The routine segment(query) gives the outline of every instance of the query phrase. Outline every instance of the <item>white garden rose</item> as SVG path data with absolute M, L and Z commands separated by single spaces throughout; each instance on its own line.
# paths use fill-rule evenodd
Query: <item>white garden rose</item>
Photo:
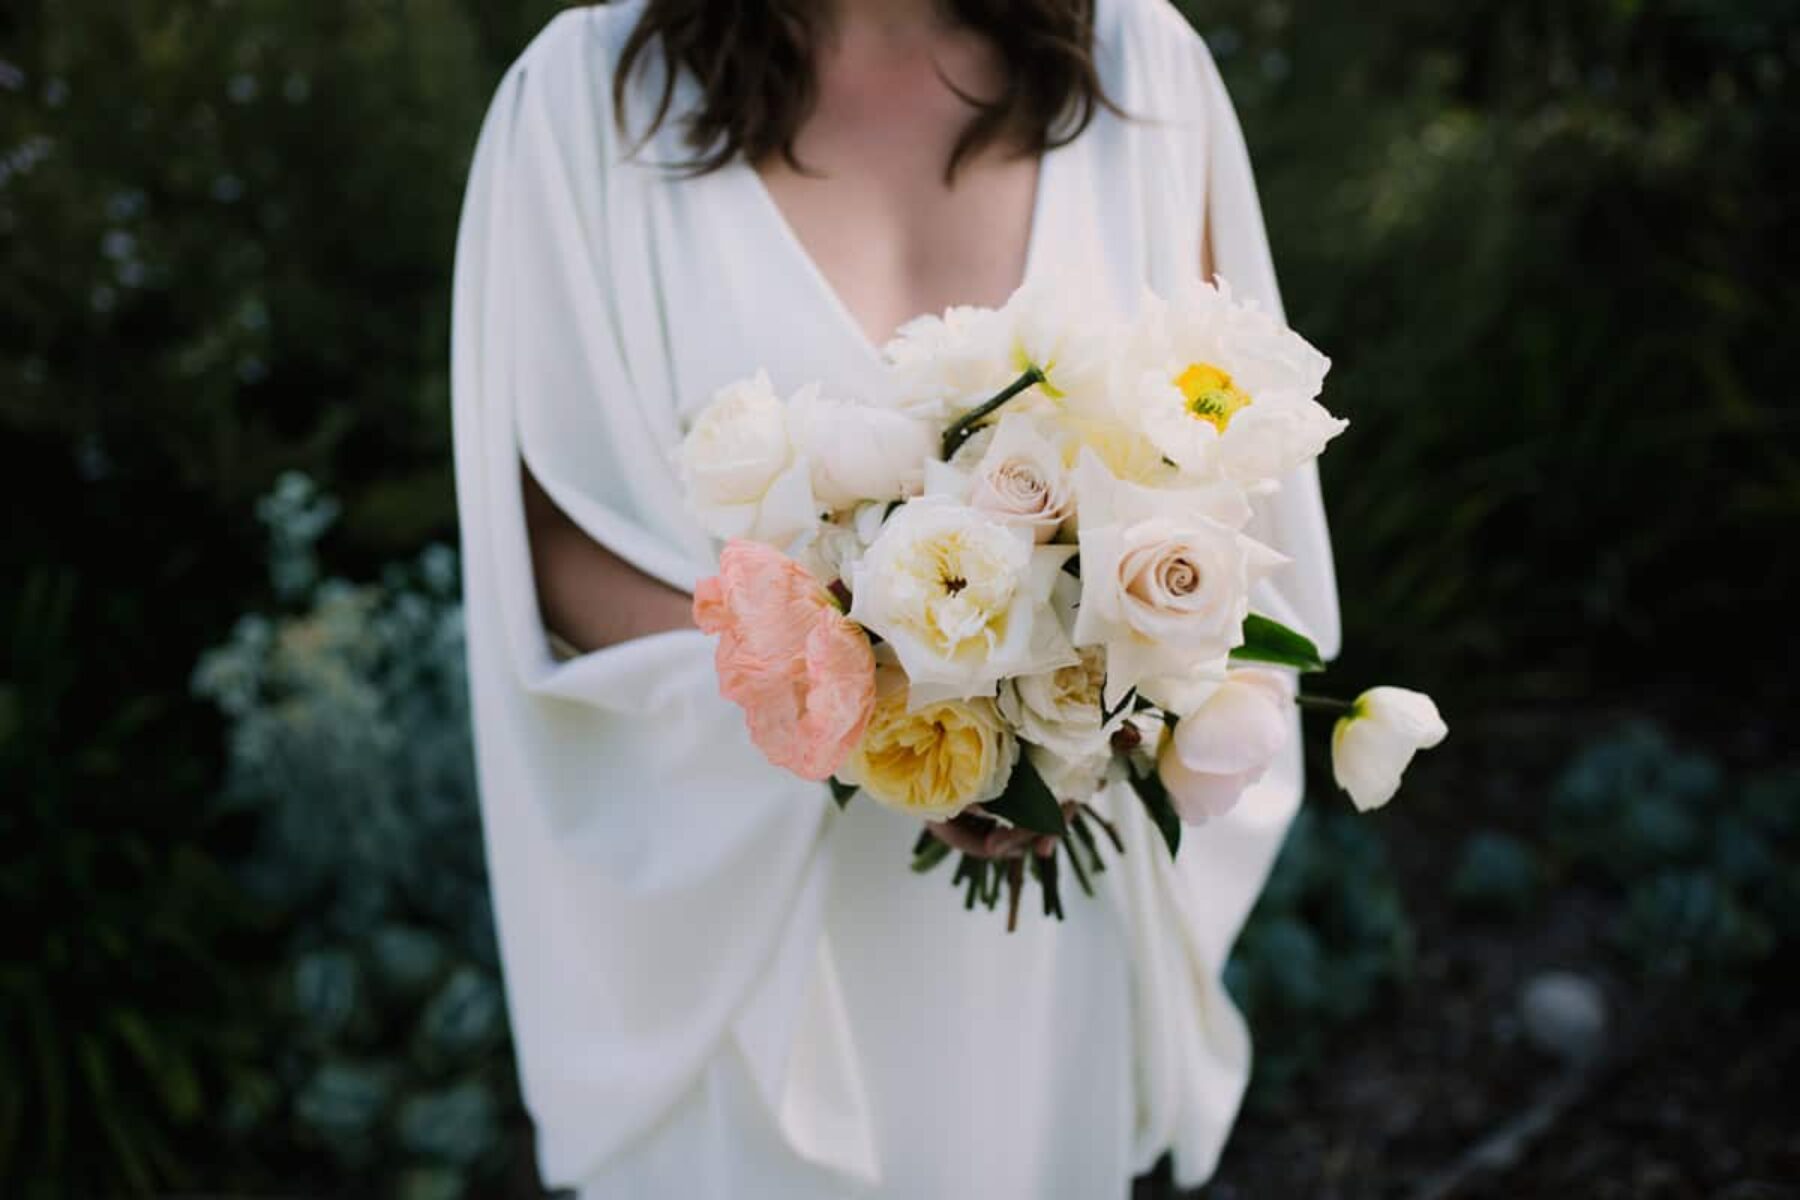
M 1418 750 L 1433 748 L 1447 736 L 1447 727 L 1430 696 L 1407 689 L 1383 686 L 1365 691 L 1353 704 L 1351 712 L 1340 718 L 1334 728 L 1332 743 L 1333 772 L 1337 782 L 1347 792 L 1360 812 L 1384 806 L 1396 794 L 1407 767 Z
M 1103 646 L 1107 654 L 1106 704 L 1110 710 L 1130 689 L 1170 675 L 1184 679 L 1221 670 L 1231 650 L 1240 644 L 1252 586 L 1288 560 L 1240 531 L 1250 516 L 1243 490 L 1227 485 L 1177 490 L 1154 490 L 1115 480 L 1090 450 L 1083 450 L 1075 471 L 1079 513 L 1082 592 L 1072 639 L 1077 646 Z
M 879 531 L 881 517 L 887 506 L 886 502 L 868 502 L 837 514 L 819 524 L 815 535 L 797 557 L 807 570 L 825 583 L 843 579 L 847 587 L 853 575 L 855 565 Z
M 1280 320 L 1250 303 L 1234 302 L 1224 280 L 1216 287 L 1195 283 L 1166 303 L 1154 297 L 1147 301 L 1137 352 L 1137 380 L 1125 384 L 1144 435 L 1188 476 L 1228 479 L 1262 491 L 1291 469 L 1315 458 L 1347 424 L 1316 403 L 1330 361 Z
M 709 534 L 722 539 L 747 538 L 785 548 L 814 528 L 818 515 L 808 464 L 792 439 L 787 405 L 777 396 L 766 373 L 759 371 L 754 377 L 722 387 L 697 417 L 675 455 L 690 511 Z
M 797 450 L 808 460 L 812 490 L 819 503 L 832 511 L 847 508 L 861 501 L 889 501 L 918 493 L 922 485 L 924 464 L 937 454 L 938 431 L 925 420 L 896 409 L 824 399 L 813 390 L 795 397 L 789 407 L 789 424 Z
M 1101 702 L 1106 666 L 1103 652 L 1095 646 L 1079 650 L 1079 660 L 1051 671 L 1011 678 L 1002 685 L 998 699 L 1000 710 L 1025 741 L 1047 749 L 1066 762 L 1079 763 L 1096 756 L 1107 756 L 1110 734 L 1124 722 L 1123 710 L 1104 723 Z
M 912 704 L 991 694 L 1003 677 L 1049 670 L 1076 659 L 1050 601 L 1062 564 L 1075 552 L 1072 546 L 1036 546 L 1028 532 L 944 497 L 928 496 L 906 502 L 891 514 L 855 569 L 851 618 L 889 642 L 911 681 Z
M 885 666 L 877 674 L 877 701 L 862 739 L 837 775 L 843 782 L 856 786 L 880 804 L 925 820 L 949 820 L 972 805 L 996 799 L 1004 791 L 1017 762 L 1019 744 L 990 698 L 946 699 L 922 704 L 908 694 L 907 680 L 900 670 Z

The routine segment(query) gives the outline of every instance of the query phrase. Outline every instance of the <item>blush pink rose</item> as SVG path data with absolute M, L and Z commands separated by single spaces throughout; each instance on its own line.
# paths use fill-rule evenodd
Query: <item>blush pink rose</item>
M 771 762 L 809 780 L 824 780 L 843 764 L 862 737 L 875 703 L 875 662 L 868 635 L 842 613 L 821 583 L 795 561 L 762 543 L 732 539 L 722 550 L 719 574 L 698 584 L 692 610 L 700 630 L 720 637 L 714 658 L 722 696 L 744 708 L 751 739 Z
M 1231 670 L 1215 692 L 1193 712 L 1180 720 L 1158 759 L 1158 775 L 1183 823 L 1197 824 L 1229 812 L 1250 786 L 1262 777 L 1290 736 L 1294 686 L 1281 672 L 1259 668 Z

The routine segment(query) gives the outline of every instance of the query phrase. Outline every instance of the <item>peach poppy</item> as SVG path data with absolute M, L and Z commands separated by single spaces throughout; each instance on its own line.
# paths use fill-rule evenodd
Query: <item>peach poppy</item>
M 714 658 L 722 696 L 744 708 L 751 740 L 772 762 L 810 780 L 824 780 L 842 765 L 863 736 L 875 702 L 875 661 L 867 633 L 844 615 L 821 583 L 797 563 L 766 544 L 733 539 L 722 549 L 719 574 L 700 582 L 694 595 L 693 614 L 700 630 L 720 637 Z

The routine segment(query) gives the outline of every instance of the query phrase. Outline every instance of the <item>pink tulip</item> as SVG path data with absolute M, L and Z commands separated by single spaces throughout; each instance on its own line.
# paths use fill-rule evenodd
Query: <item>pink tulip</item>
M 693 616 L 702 631 L 720 636 L 715 661 L 722 696 L 744 708 L 751 739 L 772 763 L 810 780 L 824 780 L 840 767 L 861 739 L 875 704 L 875 662 L 867 633 L 846 617 L 820 582 L 794 561 L 765 544 L 732 539 L 722 550 L 718 575 L 700 582 L 694 595 Z
M 1181 821 L 1195 825 L 1230 811 L 1250 786 L 1260 779 L 1290 736 L 1293 693 L 1290 679 L 1277 671 L 1258 668 L 1231 670 L 1219 688 L 1196 710 L 1181 719 L 1158 758 L 1158 774 Z

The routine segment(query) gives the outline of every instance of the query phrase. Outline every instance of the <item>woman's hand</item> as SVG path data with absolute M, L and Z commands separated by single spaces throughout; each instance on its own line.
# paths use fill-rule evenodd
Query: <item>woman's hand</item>
M 1041 857 L 1047 857 L 1054 853 L 1058 838 L 1004 825 L 984 814 L 976 807 L 947 822 L 927 823 L 928 832 L 951 848 L 972 856 L 987 859 L 1004 859 L 1021 857 L 1029 850 Z M 1075 806 L 1064 805 L 1065 813 Z

